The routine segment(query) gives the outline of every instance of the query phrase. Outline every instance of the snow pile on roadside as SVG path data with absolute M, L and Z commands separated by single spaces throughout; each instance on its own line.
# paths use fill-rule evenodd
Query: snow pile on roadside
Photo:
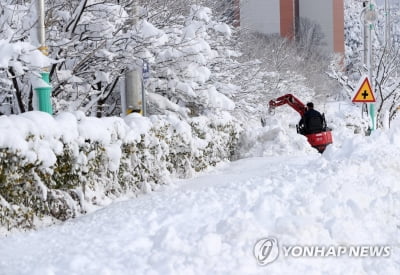
M 294 155 L 298 156 L 301 155 L 317 153 L 317 150 L 312 148 L 308 142 L 306 137 L 298 134 L 297 133 L 295 127 L 289 128 L 283 125 L 274 118 L 275 124 L 267 125 L 264 127 L 253 127 L 244 132 L 241 137 L 238 153 L 238 158 L 256 157 L 271 156 L 290 155 Z
M 317 154 L 319 152 L 310 146 L 306 137 L 297 133 L 296 125 L 300 119 L 299 114 L 289 107 L 284 105 L 282 107 L 275 109 L 275 113 L 271 114 L 266 113 L 261 116 L 265 119 L 265 126 L 262 128 L 260 120 L 253 121 L 249 123 L 242 134 L 238 151 L 237 157 L 240 158 L 271 156 L 277 156 L 290 155 L 297 156 L 313 154 Z
M 354 171 L 358 163 L 344 154 L 333 162 L 318 153 L 313 156 L 248 158 L 231 163 L 200 177 L 175 183 L 175 189 L 156 192 L 128 201 L 115 203 L 102 210 L 51 228 L 25 234 L 15 234 L 7 238 L 2 238 L 0 244 L 0 270 L 8 274 L 209 274 L 396 274 L 400 267 L 400 259 L 398 234 L 399 218 L 395 216 L 399 207 L 400 190 L 397 181 L 400 171 L 387 175 L 383 174 L 360 176 L 361 168 Z M 254 245 L 260 238 L 275 236 L 281 245 L 386 245 L 391 245 L 391 257 L 300 257 L 284 256 L 283 250 L 276 261 L 267 266 L 259 266 L 253 254 Z M 360 143 L 364 150 L 372 147 L 367 143 Z M 373 164 L 368 160 L 365 164 L 369 168 Z M 390 160 L 378 159 L 386 163 Z M 400 163 L 399 157 L 394 162 Z
M 258 121 L 250 123 L 242 134 L 240 142 L 240 147 L 237 154 L 238 158 L 291 155 L 296 156 L 315 154 L 317 150 L 311 147 L 306 137 L 298 134 L 296 130 L 296 125 L 300 119 L 299 114 L 289 107 L 285 105 L 276 109 L 274 114 L 265 114 L 264 116 L 266 123 L 265 127 L 261 127 L 261 123 Z M 332 129 L 333 144 L 328 146 L 340 147 L 345 146 L 349 146 L 351 151 L 353 146 L 349 144 L 354 136 L 357 139 L 364 137 L 369 124 L 369 117 L 365 115 L 364 119 L 361 116 L 361 110 L 359 106 L 346 102 L 328 102 L 322 105 L 319 111 L 325 115 L 327 126 Z M 346 152 L 346 150 L 341 150 L 341 152 Z
M 378 130 L 367 136 L 353 133 L 353 128 L 345 127 L 347 121 L 341 120 L 333 121 L 335 141 L 323 154 L 307 152 L 312 147 L 290 147 L 294 137 L 298 136 L 292 128 L 284 127 L 292 117 L 287 117 L 281 122 L 272 118 L 269 125 L 254 132 L 253 139 L 244 139 L 249 147 L 248 154 L 267 153 L 281 147 L 285 148 L 280 156 L 254 157 L 223 164 L 205 174 L 189 180 L 176 181 L 159 192 L 154 192 L 132 200 L 117 202 L 101 210 L 55 226 L 28 233 L 16 233 L 0 239 L 0 270 L 9 275 L 34 274 L 186 274 L 372 274 L 397 275 L 400 268 L 399 216 L 400 202 L 400 156 L 400 127 L 395 122 L 389 131 Z M 328 247 L 377 246 L 390 246 L 390 256 L 364 256 L 356 257 L 347 255 L 323 257 L 286 256 L 282 247 L 291 245 Z M 280 246 L 280 256 L 274 262 L 266 266 L 259 266 L 253 253 L 255 243 L 260 239 L 273 236 L 278 239 Z

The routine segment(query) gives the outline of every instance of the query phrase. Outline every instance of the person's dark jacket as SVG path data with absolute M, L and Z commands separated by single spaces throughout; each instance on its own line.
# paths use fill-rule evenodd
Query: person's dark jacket
M 308 134 L 320 132 L 323 130 L 323 117 L 320 112 L 310 108 L 305 112 L 303 116 L 299 122 L 299 126 L 302 131 L 304 131 L 304 134 Z

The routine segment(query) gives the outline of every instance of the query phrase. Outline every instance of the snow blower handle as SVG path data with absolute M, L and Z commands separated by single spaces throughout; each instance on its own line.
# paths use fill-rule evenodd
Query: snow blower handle
M 273 116 L 275 114 L 275 110 L 276 104 L 274 101 L 275 100 L 270 100 L 268 109 L 267 114 L 271 116 Z M 267 117 L 268 116 L 264 113 L 261 118 L 261 123 L 262 127 L 265 127 L 266 125 Z
M 274 100 L 270 100 L 269 104 L 268 113 L 270 115 L 274 115 L 275 113 L 276 104 Z
M 269 101 L 268 114 L 270 115 L 274 115 L 276 107 L 278 107 L 287 104 L 299 113 L 301 117 L 303 116 L 306 110 L 305 106 L 301 101 L 291 94 L 287 94 L 274 99 L 273 99 Z M 263 117 L 261 119 L 261 123 L 264 128 L 266 124 L 266 119 L 267 118 Z
M 269 103 L 269 110 L 275 111 L 274 110 L 276 107 L 281 106 L 287 104 L 300 114 L 300 116 L 303 116 L 306 111 L 306 106 L 297 98 L 291 94 L 287 94 L 282 96 L 275 99 L 270 100 Z

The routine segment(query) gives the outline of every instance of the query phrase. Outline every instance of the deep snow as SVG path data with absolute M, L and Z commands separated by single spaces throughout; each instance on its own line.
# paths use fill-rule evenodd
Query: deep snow
M 338 102 L 322 106 L 333 129 L 334 143 L 321 155 L 309 146 L 304 137 L 297 135 L 294 128 L 299 116 L 287 107 L 280 108 L 264 128 L 249 126 L 249 131 L 244 135 L 238 161 L 224 164 L 193 179 L 176 181 L 159 191 L 114 203 L 100 210 L 64 223 L 30 232 L 13 233 L 0 238 L 0 275 L 31 274 L 236 274 L 400 274 L 399 230 L 400 186 L 400 124 L 393 123 L 390 130 L 373 132 L 369 137 L 354 133 L 361 124 L 359 109 L 347 103 Z M 391 256 L 386 258 L 333 258 L 279 258 L 268 266 L 259 266 L 253 254 L 253 248 L 258 239 L 275 236 L 281 244 L 322 245 L 339 245 L 375 244 L 391 246 Z M 22 59 L 41 67 L 52 62 L 41 55 L 34 55 L 33 47 L 25 43 L 10 44 L 4 40 L 0 40 L 2 55 L 0 66 L 6 68 L 11 60 L 17 60 L 22 48 L 28 49 Z M 9 134 L 7 139 L 0 139 L 0 145 L 17 146 L 24 145 L 20 132 L 33 129 L 31 122 L 37 120 L 39 115 L 30 113 L 13 119 L 25 120 L 24 126 Z M 51 149 L 58 148 L 55 136 L 49 136 L 50 143 L 38 144 L 38 158 L 52 162 Z M 89 134 L 106 139 L 109 135 L 100 126 L 87 129 Z M 211 105 L 233 108 L 231 102 L 221 95 Z M 205 69 L 197 76 L 195 68 L 190 68 L 194 78 L 201 81 L 210 76 Z M 143 24 L 142 36 L 157 32 L 149 24 Z M 65 129 L 61 134 L 67 139 L 78 134 Z M 210 89 L 203 96 L 215 99 L 215 90 Z M 218 24 L 215 29 L 229 35 L 229 30 Z M 312 95 L 300 91 L 303 100 L 312 99 Z M 5 123 L 8 119 L 3 118 L 3 131 L 11 131 Z M 65 122 L 73 118 L 67 115 L 59 118 Z M 194 28 L 186 28 L 187 35 L 193 33 Z M 52 135 L 59 128 L 53 125 Z M 19 148 L 29 154 L 29 148 Z M 161 35 L 159 43 L 166 38 Z M 170 102 L 163 101 L 161 107 Z M 169 109 L 179 109 L 173 105 Z
M 304 137 L 297 135 L 287 122 L 296 122 L 297 116 L 284 109 L 279 109 L 266 127 L 253 129 L 243 140 L 243 159 L 221 165 L 192 179 L 175 181 L 160 191 L 140 196 L 134 199 L 116 202 L 105 208 L 79 218 L 33 232 L 15 233 L 0 239 L 0 274 L 254 274 L 400 274 L 399 232 L 400 186 L 399 182 L 400 172 L 400 127 L 393 122 L 391 130 L 374 131 L 370 137 L 355 133 L 349 121 L 341 118 L 353 114 L 355 118 L 359 109 L 347 103 L 333 103 L 325 108 L 330 126 L 334 127 L 334 143 L 321 155 L 309 146 Z M 281 244 L 316 245 L 391 245 L 391 257 L 318 257 L 298 258 L 281 256 L 274 262 L 266 266 L 259 266 L 253 254 L 253 248 L 258 239 L 275 236 Z

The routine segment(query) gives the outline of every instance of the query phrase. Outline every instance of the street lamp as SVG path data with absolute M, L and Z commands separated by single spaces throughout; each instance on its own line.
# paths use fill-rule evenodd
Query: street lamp
M 363 61 L 367 68 L 368 72 L 368 79 L 369 77 L 372 93 L 374 89 L 374 82 L 372 78 L 373 71 L 372 48 L 372 30 L 376 21 L 378 16 L 373 4 L 372 5 L 371 0 L 367 1 L 363 1 L 363 10 L 361 14 L 364 27 L 364 59 Z M 369 112 L 371 120 L 371 131 L 375 130 L 376 126 L 375 109 L 375 103 L 369 103 Z M 366 45 L 366 44 L 368 44 L 368 51 Z M 368 57 L 366 54 L 367 51 Z
M 42 69 L 41 75 L 42 79 L 40 86 L 33 89 L 35 89 L 38 101 L 38 110 L 49 113 L 51 115 L 53 112 L 52 107 L 51 96 L 51 92 L 52 88 L 50 84 L 49 72 L 45 69 Z M 48 56 L 48 49 L 45 43 L 45 26 L 44 22 L 45 20 L 45 13 L 44 0 L 37 0 L 37 5 L 38 27 L 37 25 L 38 33 L 37 31 L 39 43 L 40 45 L 38 49 L 45 55 Z

